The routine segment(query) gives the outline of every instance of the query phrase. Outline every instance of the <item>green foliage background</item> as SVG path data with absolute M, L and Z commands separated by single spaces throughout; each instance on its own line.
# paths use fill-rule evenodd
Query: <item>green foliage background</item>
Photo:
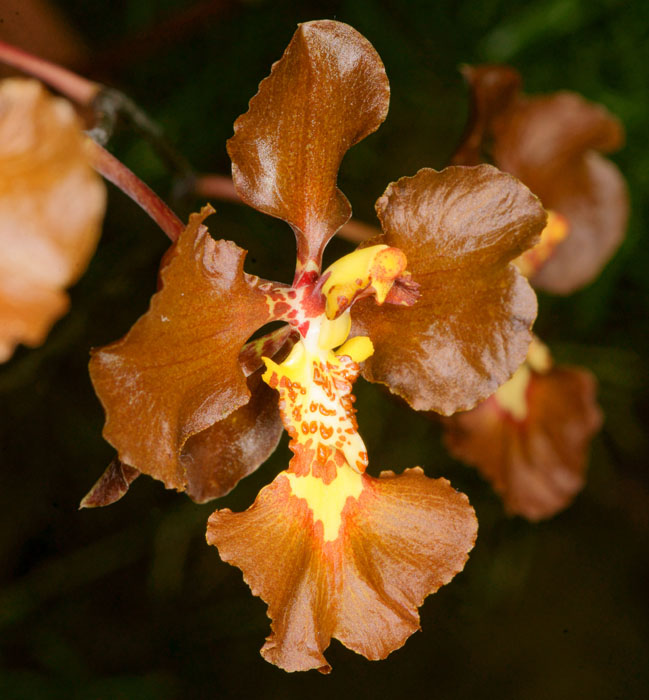
M 561 361 L 587 366 L 597 374 L 606 424 L 593 445 L 588 485 L 569 510 L 540 526 L 504 516 L 500 502 L 474 471 L 455 462 L 443 450 L 437 425 L 391 400 L 373 385 L 357 384 L 359 419 L 374 471 L 422 465 L 430 476 L 444 476 L 471 497 L 480 521 L 479 540 L 464 572 L 423 605 L 422 630 L 384 662 L 371 663 L 333 643 L 327 655 L 335 670 L 327 679 L 315 673 L 289 675 L 265 663 L 257 653 L 268 630 L 264 603 L 252 597 L 237 570 L 224 564 L 204 540 L 204 524 L 215 504 L 198 506 L 145 477 L 137 481 L 123 501 L 100 511 L 77 511 L 78 503 L 113 455 L 101 438 L 103 414 L 92 391 L 86 370 L 88 349 L 120 337 L 147 306 L 166 239 L 136 206 L 112 189 L 103 238 L 88 272 L 72 291 L 72 312 L 58 323 L 43 348 L 19 351 L 0 371 L 0 698 L 171 700 L 175 698 L 257 697 L 459 698 L 627 700 L 646 696 L 649 685 L 649 488 L 648 439 L 642 421 L 648 405 L 646 364 L 649 299 L 648 205 L 649 5 L 641 0 L 441 0 L 437 1 L 349 0 L 334 3 L 267 0 L 216 3 L 224 8 L 187 31 L 170 32 L 157 46 L 145 38 L 157 21 L 193 4 L 179 0 L 60 1 L 56 3 L 94 49 L 85 73 L 121 88 L 161 123 L 172 141 L 199 171 L 230 172 L 225 144 L 234 123 L 301 21 L 331 17 L 351 24 L 373 43 L 385 63 L 392 89 L 391 110 L 385 126 L 347 154 L 339 180 L 358 217 L 373 223 L 373 203 L 389 182 L 425 166 L 444 167 L 460 136 L 467 112 L 467 93 L 456 67 L 462 63 L 506 61 L 522 71 L 528 93 L 573 89 L 610 108 L 625 123 L 629 143 L 613 158 L 629 178 L 633 215 L 625 244 L 594 285 L 569 298 L 541 297 L 537 329 Z M 210 222 L 212 233 L 249 249 L 248 271 L 289 282 L 295 254 L 292 234 L 286 226 L 253 211 L 216 202 L 218 213 Z M 164 196 L 170 194 L 171 178 L 149 147 L 133 134 L 120 133 L 110 148 Z M 273 458 L 218 505 L 242 510 L 290 459 L 285 440 Z M 191 199 L 173 205 L 183 217 L 202 203 Z M 143 38 L 128 49 L 108 50 L 140 32 Z M 337 256 L 350 246 L 337 241 L 328 253 Z

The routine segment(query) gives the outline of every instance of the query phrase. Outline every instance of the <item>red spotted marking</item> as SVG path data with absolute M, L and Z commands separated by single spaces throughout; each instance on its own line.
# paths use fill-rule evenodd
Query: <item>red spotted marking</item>
M 291 310 L 291 306 L 287 302 L 283 301 L 278 301 L 280 302 L 275 303 L 273 313 L 277 316 L 284 316 L 287 312 Z

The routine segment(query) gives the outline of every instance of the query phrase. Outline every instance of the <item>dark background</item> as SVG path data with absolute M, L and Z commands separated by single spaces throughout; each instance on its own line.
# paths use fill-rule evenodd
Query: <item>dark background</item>
M 374 223 L 373 204 L 389 182 L 425 166 L 444 167 L 461 134 L 467 111 L 467 92 L 456 68 L 462 63 L 506 60 L 521 71 L 529 94 L 569 88 L 609 107 L 627 126 L 627 146 L 612 157 L 628 178 L 633 205 L 626 243 L 594 284 L 567 299 L 541 295 L 538 331 L 561 361 L 589 367 L 597 376 L 606 423 L 593 444 L 587 487 L 569 510 L 538 526 L 504 515 L 500 502 L 475 472 L 445 455 L 438 426 L 361 381 L 357 385 L 360 430 L 369 448 L 371 472 L 422 465 L 429 476 L 444 476 L 468 494 L 481 522 L 478 542 L 464 571 L 422 606 L 422 630 L 384 662 L 369 662 L 334 641 L 326 655 L 335 669 L 329 678 L 313 672 L 289 675 L 264 662 L 257 652 L 269 630 L 264 604 L 249 593 L 238 570 L 224 564 L 204 540 L 205 521 L 216 505 L 199 506 L 143 476 L 122 501 L 106 509 L 77 511 L 79 502 L 113 455 L 101 436 L 103 415 L 87 376 L 88 350 L 120 337 L 147 307 L 167 239 L 134 204 L 112 188 L 103 236 L 89 270 L 72 291 L 72 311 L 55 326 L 46 344 L 35 350 L 20 349 L 0 373 L 0 698 L 168 700 L 174 698 L 256 697 L 459 698 L 624 700 L 647 697 L 649 686 L 649 585 L 648 440 L 641 421 L 647 406 L 647 347 L 649 292 L 647 229 L 649 73 L 649 3 L 618 0 L 466 0 L 427 2 L 356 0 L 334 3 L 270 1 L 222 2 L 61 0 L 55 4 L 78 37 L 75 70 L 124 90 L 161 123 L 169 138 L 199 171 L 229 173 L 225 144 L 234 121 L 285 48 L 300 20 L 334 18 L 351 24 L 371 41 L 384 61 L 393 92 L 387 123 L 345 157 L 339 182 L 359 218 Z M 295 247 L 289 227 L 250 210 L 214 201 L 219 213 L 209 221 L 212 233 L 249 249 L 248 271 L 290 282 Z M 110 149 L 168 199 L 173 179 L 148 145 L 132 133 L 119 132 Z M 274 457 L 217 505 L 240 510 L 250 505 L 259 489 L 287 464 L 290 455 L 284 439 Z M 0 33 L 22 18 L 0 6 Z M 191 199 L 173 204 L 182 218 L 202 203 Z M 329 247 L 328 259 L 351 249 L 338 240 Z

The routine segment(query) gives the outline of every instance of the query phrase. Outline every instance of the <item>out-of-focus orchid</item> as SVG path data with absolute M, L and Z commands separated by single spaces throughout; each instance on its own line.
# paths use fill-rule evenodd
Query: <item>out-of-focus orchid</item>
M 532 520 L 547 519 L 568 506 L 583 487 L 590 441 L 601 425 L 602 415 L 596 401 L 596 382 L 592 374 L 583 368 L 555 366 L 547 348 L 534 339 L 525 361 L 512 377 L 490 397 L 472 410 L 443 419 L 446 446 L 454 456 L 476 467 L 500 495 L 508 512 Z
M 0 245 L 2 252 L 0 259 L 0 361 L 8 360 L 19 342 L 34 347 L 43 342 L 54 322 L 67 311 L 69 302 L 65 289 L 83 273 L 95 249 L 105 208 L 105 186 L 88 163 L 79 121 L 71 104 L 62 98 L 51 96 L 36 80 L 6 79 L 0 83 Z
M 242 270 L 245 252 L 229 241 L 213 241 L 203 223 L 211 208 L 194 215 L 162 264 L 159 289 L 146 313 L 122 340 L 93 352 L 91 378 L 106 411 L 105 437 L 117 448 L 120 461 L 90 494 L 93 506 L 124 492 L 138 471 L 147 473 L 201 502 L 224 494 L 273 452 L 284 423 L 294 457 L 245 513 L 217 510 L 209 519 L 207 537 L 225 560 L 241 568 L 253 592 L 267 601 L 273 630 L 262 651 L 265 658 L 286 670 L 330 669 L 323 654 L 333 636 L 370 659 L 384 658 L 418 628 L 418 605 L 462 569 L 475 540 L 477 523 L 469 501 L 445 480 L 427 478 L 420 468 L 369 477 L 367 451 L 357 429 L 351 386 L 360 373 L 406 399 L 416 409 L 448 414 L 474 406 L 510 377 L 526 356 L 536 309 L 535 295 L 511 261 L 535 244 L 547 218 L 537 198 L 511 176 L 488 165 L 421 171 L 390 185 L 375 205 L 384 233 L 321 271 L 322 249 L 351 215 L 351 206 L 336 184 L 341 159 L 350 147 L 378 128 L 388 112 L 389 86 L 381 60 L 367 40 L 347 25 L 325 21 L 302 24 L 236 126 L 228 145 L 236 189 L 245 203 L 289 223 L 297 238 L 297 268 L 291 286 L 251 277 Z M 250 341 L 256 329 L 278 319 L 284 327 Z
M 545 96 L 529 97 L 521 94 L 521 77 L 515 70 L 506 66 L 486 65 L 464 68 L 463 73 L 470 86 L 472 100 L 471 117 L 462 143 L 453 159 L 453 163 L 469 165 L 490 161 L 502 170 L 513 174 L 538 195 L 546 208 L 560 216 L 549 221 L 553 228 L 544 234 L 540 249 L 532 257 L 535 267 L 527 270 L 535 287 L 558 294 L 569 294 L 592 281 L 618 248 L 625 234 L 629 205 L 625 181 L 615 165 L 600 154 L 620 149 L 624 136 L 621 123 L 601 106 L 587 101 L 573 92 L 560 92 Z

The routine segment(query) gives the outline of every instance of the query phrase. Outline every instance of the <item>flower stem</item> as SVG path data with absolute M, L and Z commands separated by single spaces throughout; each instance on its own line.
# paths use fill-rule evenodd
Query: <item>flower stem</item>
M 186 159 L 171 146 L 165 137 L 162 128 L 141 109 L 134 101 L 118 90 L 101 86 L 101 90 L 97 94 L 92 104 L 96 119 L 95 125 L 88 133 L 92 139 L 102 145 L 106 145 L 112 135 L 116 122 L 120 118 L 137 133 L 149 142 L 167 168 L 178 177 L 181 182 L 193 182 L 194 176 L 193 171 Z
M 223 201 L 229 201 L 241 204 L 243 203 L 235 189 L 232 179 L 226 176 L 210 174 L 197 177 L 194 184 L 194 191 L 196 195 L 200 197 L 215 198 Z
M 377 228 L 371 225 L 355 219 L 350 219 L 337 233 L 338 236 L 353 243 L 361 243 L 381 234 L 382 232 Z
M 84 106 L 90 106 L 103 87 L 99 84 L 88 80 L 58 65 L 32 55 L 0 40 L 0 61 L 32 76 L 47 84 L 77 104 Z
M 105 178 L 118 187 L 142 208 L 155 221 L 171 240 L 175 242 L 185 227 L 182 222 L 172 210 L 141 180 L 128 168 L 100 145 L 87 137 L 86 142 L 86 150 L 92 167 Z

